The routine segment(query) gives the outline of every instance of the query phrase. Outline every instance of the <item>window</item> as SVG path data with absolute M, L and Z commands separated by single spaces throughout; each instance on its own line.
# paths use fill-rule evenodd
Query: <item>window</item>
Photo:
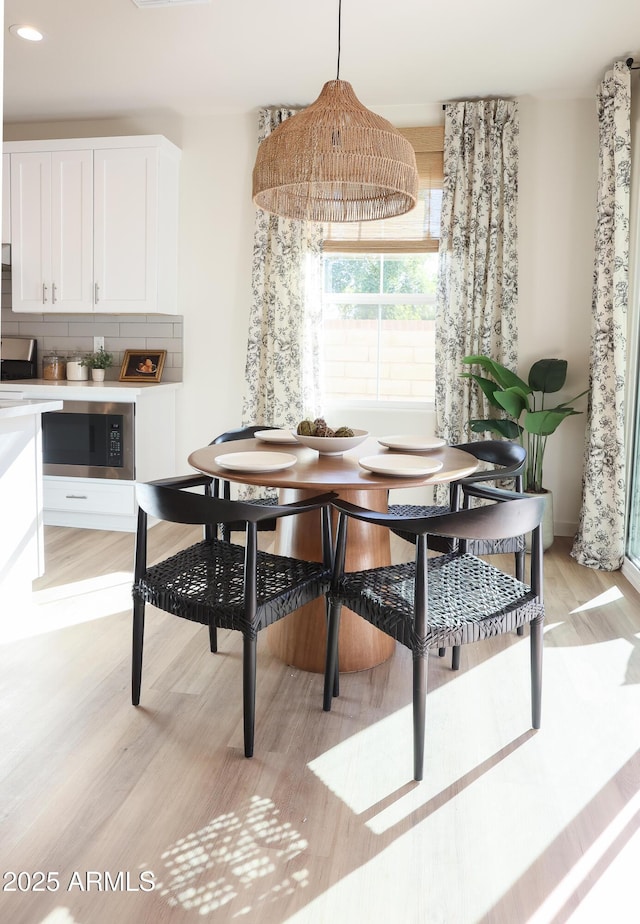
M 382 221 L 328 225 L 325 229 L 323 267 L 323 371 L 325 397 L 330 401 L 425 403 L 434 400 L 435 315 L 442 180 L 443 128 L 402 130 L 414 146 L 420 179 L 419 199 L 415 208 L 405 215 Z
M 434 399 L 435 302 L 438 264 L 438 254 L 346 254 L 324 255 L 323 305 L 324 392 L 328 400 L 427 402 Z

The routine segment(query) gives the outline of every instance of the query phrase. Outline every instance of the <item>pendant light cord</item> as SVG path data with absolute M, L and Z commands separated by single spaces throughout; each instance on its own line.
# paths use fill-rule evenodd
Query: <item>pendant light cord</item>
M 341 35 L 341 0 L 339 0 L 338 7 L 338 44 L 337 67 L 337 73 L 336 80 L 339 80 L 340 66 Z

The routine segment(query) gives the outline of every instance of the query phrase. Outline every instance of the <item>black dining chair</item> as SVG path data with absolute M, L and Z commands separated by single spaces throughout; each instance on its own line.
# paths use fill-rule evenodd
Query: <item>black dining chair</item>
M 230 441 L 243 440 L 255 438 L 255 434 L 262 430 L 275 429 L 274 425 L 252 425 L 229 430 L 218 435 L 209 445 L 215 445 Z M 212 481 L 212 496 L 221 498 L 230 499 L 230 484 L 228 480 L 214 477 Z M 221 534 L 223 539 L 230 541 L 232 531 L 240 531 L 244 525 L 240 523 L 228 523 L 221 526 Z M 270 507 L 278 504 L 278 498 L 274 496 L 265 496 L 267 497 L 251 499 L 251 503 L 258 505 Z M 276 527 L 276 519 L 264 519 L 258 526 L 259 531 L 273 531 Z
M 522 493 L 523 489 L 523 475 L 526 463 L 526 450 L 519 443 L 503 440 L 482 440 L 457 445 L 453 447 L 471 454 L 480 461 L 491 465 L 492 469 L 480 470 L 449 485 L 449 505 L 434 505 L 430 506 L 399 504 L 389 505 L 389 514 L 400 517 L 416 517 L 437 516 L 461 509 L 464 503 L 463 488 L 468 485 L 489 482 L 500 482 L 500 486 Z M 525 557 L 525 535 L 498 540 L 481 539 L 468 542 L 468 551 L 478 555 L 515 553 L 515 575 L 519 580 L 523 580 Z M 454 550 L 456 541 L 448 537 L 432 535 L 428 540 L 428 547 L 434 551 L 447 552 Z M 415 534 L 399 529 L 392 531 L 408 542 L 415 542 Z
M 271 508 L 194 493 L 191 489 L 202 486 L 207 493 L 210 489 L 210 478 L 195 475 L 135 485 L 139 507 L 135 552 L 133 608 L 132 703 L 137 706 L 140 701 L 145 613 L 147 603 L 173 615 L 209 626 L 211 651 L 217 651 L 217 628 L 238 630 L 243 636 L 243 683 L 244 749 L 246 758 L 253 755 L 254 741 L 257 640 L 259 632 L 303 605 L 325 594 L 330 584 L 332 548 L 329 503 L 337 495 L 329 493 L 295 503 Z M 275 519 L 321 509 L 323 562 L 309 562 L 259 551 L 257 547 L 257 529 L 267 516 Z M 169 522 L 204 526 L 204 539 L 151 566 L 147 561 L 148 516 Z M 216 538 L 217 524 L 241 523 L 245 531 L 245 546 Z
M 542 540 L 540 525 L 544 509 L 544 498 L 473 484 L 467 491 L 492 503 L 488 505 L 435 516 L 411 518 L 369 511 L 338 499 L 332 503 L 339 512 L 332 584 L 329 594 L 329 619 L 324 686 L 323 710 L 329 711 L 337 691 L 336 682 L 339 621 L 343 605 L 412 651 L 413 681 L 414 774 L 416 781 L 423 778 L 428 651 L 464 645 L 496 636 L 530 623 L 532 726 L 539 729 L 541 717 L 543 603 Z M 415 561 L 345 574 L 345 555 L 349 518 L 412 534 L 416 545 Z M 474 541 L 499 541 L 532 531 L 531 573 L 528 585 L 467 551 L 467 545 Z M 457 549 L 439 556 L 428 556 L 429 536 L 435 535 L 457 541 Z
M 400 504 L 389 505 L 389 512 L 396 516 L 418 517 L 425 516 L 437 516 L 460 509 L 469 503 L 469 495 L 464 492 L 465 486 L 485 482 L 499 482 L 501 486 L 523 493 L 523 475 L 526 463 L 526 449 L 518 443 L 502 440 L 481 440 L 457 445 L 453 447 L 469 453 L 480 461 L 492 465 L 491 469 L 478 471 L 449 485 L 449 505 L 434 505 L 428 506 Z M 524 580 L 525 562 L 525 534 L 498 540 L 479 539 L 468 543 L 468 551 L 476 555 L 514 553 L 515 576 L 519 580 Z M 427 548 L 440 552 L 449 552 L 454 550 L 457 541 L 448 537 L 429 535 Z M 452 654 L 452 669 L 460 669 L 460 648 L 454 648 Z M 392 531 L 407 542 L 415 542 L 415 536 L 401 530 Z M 518 634 L 524 634 L 524 628 L 519 626 Z M 440 649 L 439 655 L 444 657 L 445 649 Z

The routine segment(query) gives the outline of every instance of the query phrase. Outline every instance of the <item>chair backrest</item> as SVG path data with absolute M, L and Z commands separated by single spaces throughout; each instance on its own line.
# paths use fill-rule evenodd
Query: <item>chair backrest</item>
M 450 512 L 441 515 L 420 517 L 406 517 L 366 510 L 339 499 L 332 503 L 340 512 L 336 558 L 336 568 L 339 573 L 344 569 L 346 542 L 346 518 L 351 517 L 416 536 L 416 556 L 417 568 L 426 563 L 427 553 L 427 535 L 432 534 L 460 540 L 462 552 L 467 540 L 496 540 L 519 536 L 532 531 L 531 586 L 538 595 L 542 595 L 542 535 L 541 524 L 545 507 L 544 496 L 522 494 L 489 487 L 480 487 L 476 493 L 485 499 L 496 501 L 489 505 Z
M 332 554 L 331 543 L 330 502 L 337 496 L 331 492 L 286 505 L 265 507 L 181 490 L 178 484 L 157 482 L 139 483 L 135 484 L 138 504 L 138 519 L 136 541 L 136 579 L 146 567 L 147 525 L 149 515 L 157 519 L 182 524 L 212 526 L 228 523 L 245 525 L 247 552 L 255 558 L 257 545 L 257 524 L 266 519 L 273 519 L 316 510 L 322 510 L 323 560 L 330 566 Z M 206 537 L 212 539 L 213 533 Z
M 523 492 L 523 474 L 525 469 L 527 453 L 524 447 L 517 443 L 511 441 L 490 439 L 455 445 L 456 448 L 475 456 L 478 460 L 487 462 L 500 468 L 483 471 L 477 471 L 470 476 L 450 484 L 450 508 L 455 511 L 461 507 L 461 492 L 466 484 L 474 484 L 480 481 L 498 481 L 502 482 L 513 479 L 509 486 L 518 492 Z M 465 496 L 464 503 L 468 505 L 468 497 Z
M 409 517 L 367 510 L 339 499 L 333 502 L 333 506 L 349 516 L 392 529 L 398 529 L 418 536 L 432 534 L 461 539 L 497 539 L 513 537 L 534 530 L 541 522 L 545 506 L 545 498 L 540 495 L 526 495 L 494 488 L 485 487 L 475 493 L 486 499 L 497 502 L 490 505 L 446 513 L 434 516 Z
M 274 429 L 273 425 L 264 424 L 262 425 L 253 425 L 225 431 L 215 438 L 209 445 L 213 445 L 229 441 L 240 440 L 254 438 L 256 432 L 269 429 Z
M 491 494 L 497 502 L 489 505 L 428 518 L 426 523 L 416 524 L 415 530 L 417 535 L 430 533 L 463 540 L 480 539 L 495 540 L 514 537 L 535 530 L 542 521 L 545 505 L 545 498 L 539 495 L 523 495 L 504 491 L 485 489 L 482 494 L 487 500 Z M 402 528 L 408 531 L 413 531 L 410 525 L 405 522 Z
M 499 474 L 500 478 L 521 475 L 524 471 L 527 456 L 525 448 L 518 443 L 506 440 L 480 440 L 463 444 L 456 444 L 456 448 L 467 452 L 473 455 L 478 459 L 501 467 Z M 479 480 L 483 478 L 495 478 L 495 472 L 479 472 L 469 477 L 473 480 Z
M 148 514 L 156 518 L 176 523 L 197 525 L 216 524 L 229 522 L 256 523 L 263 519 L 272 518 L 281 512 L 281 508 L 275 507 L 267 508 L 235 501 L 177 490 L 169 486 L 150 483 L 138 483 L 135 488 L 139 506 Z
M 215 445 L 230 441 L 250 439 L 255 437 L 255 433 L 261 430 L 268 429 L 275 429 L 272 425 L 263 424 L 265 425 L 253 425 L 234 429 L 226 431 L 217 436 L 209 445 Z M 230 499 L 231 494 L 229 481 L 225 479 L 215 477 L 212 482 L 212 493 L 214 497 L 220 497 L 220 485 L 222 482 L 222 495 L 226 500 Z

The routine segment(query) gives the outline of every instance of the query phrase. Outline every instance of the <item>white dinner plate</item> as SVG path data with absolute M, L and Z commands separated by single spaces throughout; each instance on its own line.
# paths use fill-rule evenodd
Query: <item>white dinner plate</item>
M 297 462 L 297 457 L 287 453 L 273 452 L 248 451 L 244 452 L 230 453 L 218 456 L 214 460 L 218 466 L 231 470 L 249 472 L 269 472 L 289 468 Z
M 446 445 L 446 440 L 435 437 L 426 437 L 411 435 L 394 435 L 380 438 L 377 441 L 382 445 L 391 449 L 417 452 L 422 451 L 428 451 L 436 449 Z
M 262 441 L 279 444 L 295 444 L 298 442 L 295 437 L 289 429 L 268 429 L 264 430 L 256 431 L 255 438 Z
M 388 453 L 365 457 L 359 460 L 359 464 L 367 470 L 375 473 L 401 477 L 408 476 L 425 476 L 439 471 L 444 464 L 440 461 L 422 457 Z

